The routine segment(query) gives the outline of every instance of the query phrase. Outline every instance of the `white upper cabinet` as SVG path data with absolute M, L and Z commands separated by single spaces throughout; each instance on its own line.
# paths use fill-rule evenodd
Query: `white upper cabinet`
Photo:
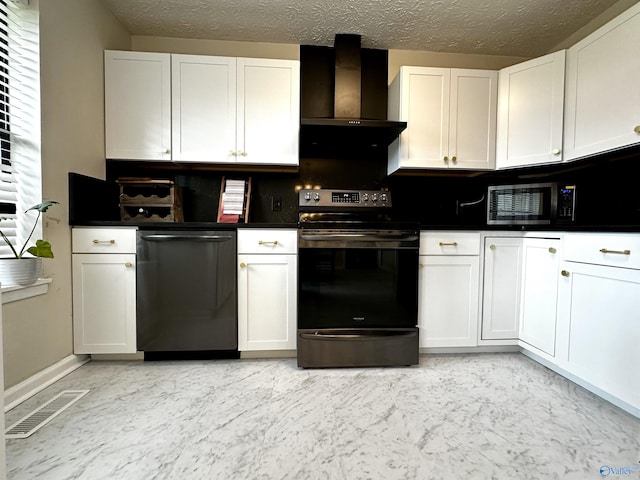
M 495 162 L 495 138 L 497 99 L 497 71 L 419 67 L 401 67 L 400 72 L 390 86 L 389 99 L 389 115 L 392 120 L 407 121 L 408 127 L 389 147 L 388 173 L 392 173 L 400 168 L 471 169 L 493 169 Z
M 565 60 L 566 51 L 562 50 L 557 52 L 503 69 L 499 72 L 498 117 L 496 159 L 496 169 L 562 162 L 562 152 Z
M 567 83 L 566 94 L 564 152 L 565 160 L 572 160 L 640 142 L 640 56 L 637 51 L 640 44 L 640 4 L 637 4 L 569 49 L 567 56 Z
M 252 59 L 209 56 L 106 51 L 105 56 L 106 158 L 138 160 L 171 160 L 179 162 L 237 163 L 263 165 L 298 165 L 299 99 L 299 62 L 291 60 Z
M 171 160 L 171 103 L 170 99 L 171 85 L 170 77 L 171 59 L 170 54 L 120 51 L 105 51 L 105 158 L 118 159 L 159 160 Z
M 173 160 L 188 162 L 205 162 L 222 163 L 235 162 L 236 140 L 236 58 L 194 55 L 172 55 L 172 132 Z
M 300 96 L 299 61 L 293 61 L 246 58 L 238 58 L 237 63 L 237 159 L 238 163 L 263 164 L 297 165 L 299 161 L 298 153 L 300 116 L 299 109 Z

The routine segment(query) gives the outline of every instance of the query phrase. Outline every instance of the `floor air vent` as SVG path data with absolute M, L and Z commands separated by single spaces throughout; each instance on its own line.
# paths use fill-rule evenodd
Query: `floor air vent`
M 43 405 L 21 419 L 10 427 L 5 430 L 5 438 L 27 438 L 80 399 L 91 390 L 65 390 Z

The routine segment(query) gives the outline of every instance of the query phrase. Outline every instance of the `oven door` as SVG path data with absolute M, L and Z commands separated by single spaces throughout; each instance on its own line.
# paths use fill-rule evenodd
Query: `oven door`
M 418 248 L 419 236 L 417 232 L 391 232 L 371 231 L 365 232 L 331 231 L 301 232 L 299 240 L 298 327 L 306 329 L 341 328 L 392 328 L 413 327 L 417 326 L 417 308 Z
M 417 315 L 419 235 L 417 231 L 315 231 L 299 230 L 298 331 L 298 365 L 305 367 L 350 366 L 379 366 L 408 365 L 417 363 L 418 353 Z

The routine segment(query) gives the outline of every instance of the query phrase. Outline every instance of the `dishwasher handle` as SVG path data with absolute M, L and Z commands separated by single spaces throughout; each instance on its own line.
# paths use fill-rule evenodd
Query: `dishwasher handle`
M 145 241 L 161 242 L 172 241 L 183 241 L 206 242 L 222 242 L 232 240 L 234 236 L 228 235 L 195 235 L 173 234 L 150 234 L 146 235 L 141 235 L 140 238 Z

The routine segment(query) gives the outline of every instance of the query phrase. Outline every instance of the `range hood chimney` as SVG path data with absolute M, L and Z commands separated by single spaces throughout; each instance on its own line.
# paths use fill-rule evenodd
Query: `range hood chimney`
M 388 51 L 375 49 L 361 49 L 361 35 L 339 34 L 335 38 L 334 47 L 301 46 L 300 54 L 301 64 L 301 126 L 300 135 L 301 149 L 319 149 L 323 150 L 340 149 L 386 148 L 406 127 L 406 122 L 387 121 L 387 103 Z
M 335 80 L 334 113 L 335 118 L 357 119 L 361 119 L 361 100 L 362 96 L 361 87 L 361 37 L 357 35 L 340 34 L 335 36 Z

